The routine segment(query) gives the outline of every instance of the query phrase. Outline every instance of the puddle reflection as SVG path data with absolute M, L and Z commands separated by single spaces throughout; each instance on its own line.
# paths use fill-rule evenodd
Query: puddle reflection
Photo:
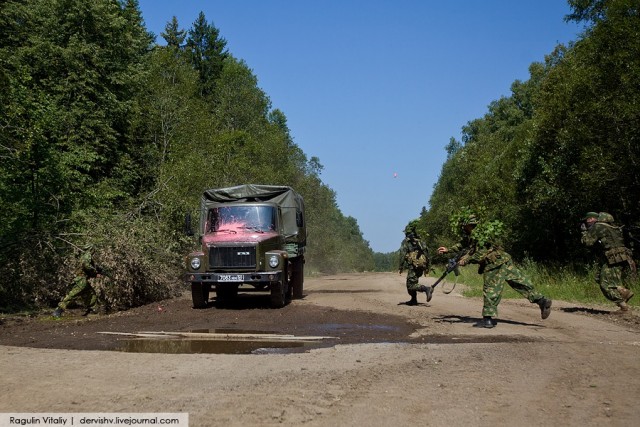
M 234 341 L 197 340 L 187 339 L 144 339 L 129 339 L 121 341 L 118 351 L 137 353 L 193 354 L 260 354 L 287 353 L 294 349 L 301 350 L 317 345 L 317 343 L 294 342 Z
M 295 340 L 289 341 L 285 339 L 269 340 L 268 336 L 273 333 L 268 331 L 253 331 L 234 329 L 194 329 L 187 333 L 200 334 L 205 335 L 189 338 L 168 335 L 164 337 L 152 337 L 130 338 L 119 340 L 115 350 L 124 352 L 141 353 L 188 354 L 271 354 L 301 352 L 309 349 L 331 345 L 314 341 L 307 341 Z M 250 338 L 243 339 L 226 339 L 214 336 L 214 334 L 246 335 Z M 206 337 L 206 334 L 212 334 L 211 338 Z

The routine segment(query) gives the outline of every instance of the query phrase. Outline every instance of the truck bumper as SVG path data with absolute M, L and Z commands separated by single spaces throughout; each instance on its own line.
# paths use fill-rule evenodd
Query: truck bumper
M 220 284 L 224 283 L 247 284 L 265 284 L 273 282 L 278 282 L 282 280 L 283 275 L 281 271 L 271 271 L 269 272 L 259 272 L 237 273 L 187 273 L 185 276 L 186 281 L 189 283 L 195 282 Z

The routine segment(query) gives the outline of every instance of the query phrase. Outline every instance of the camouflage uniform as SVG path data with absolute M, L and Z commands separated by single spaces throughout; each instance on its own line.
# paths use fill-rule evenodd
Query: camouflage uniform
M 529 279 L 519 270 L 513 262 L 510 255 L 498 247 L 495 247 L 489 244 L 482 247 L 473 247 L 470 253 L 463 258 L 469 263 L 474 263 L 479 264 L 479 273 L 483 274 L 483 300 L 484 300 L 482 313 L 483 317 L 495 317 L 498 313 L 498 306 L 501 300 L 505 282 L 523 296 L 528 299 L 529 302 L 539 304 L 541 300 L 545 299 L 544 295 L 536 291 Z
M 594 248 L 599 266 L 595 277 L 605 298 L 615 303 L 624 311 L 628 310 L 626 303 L 634 294 L 629 288 L 631 284 L 636 278 L 636 267 L 631 250 L 625 246 L 622 232 L 620 228 L 608 223 L 614 219 L 608 214 L 599 213 L 596 222 L 586 226 L 582 233 L 581 242 L 588 247 Z M 591 212 L 584 218 L 594 217 L 595 213 Z
M 552 301 L 536 291 L 530 280 L 521 272 L 513 262 L 510 255 L 499 246 L 489 243 L 482 246 L 471 237 L 470 230 L 465 232 L 462 242 L 449 249 L 454 252 L 467 251 L 465 255 L 460 258 L 459 264 L 464 265 L 468 263 L 479 264 L 478 273 L 483 275 L 483 308 L 482 312 L 483 320 L 476 325 L 488 328 L 493 327 L 492 318 L 498 315 L 498 306 L 501 300 L 505 282 L 523 296 L 540 307 L 542 319 L 546 319 L 550 314 Z M 472 215 L 473 221 L 466 224 L 474 226 L 478 223 Z
M 418 291 L 427 293 L 427 299 L 430 300 L 431 292 L 431 288 L 419 284 L 419 278 L 424 275 L 428 275 L 430 264 L 428 256 L 428 251 L 421 243 L 415 229 L 405 230 L 405 239 L 401 242 L 399 265 L 399 273 L 402 273 L 406 268 L 407 272 L 406 286 L 411 299 L 407 304 L 412 305 L 417 304 L 417 293 Z
M 70 291 L 58 305 L 58 309 L 54 312 L 54 316 L 60 316 L 62 311 L 66 310 L 68 305 L 76 299 L 82 299 L 83 304 L 87 309 L 87 313 L 96 309 L 98 304 L 97 294 L 89 282 L 89 280 L 98 276 L 98 270 L 94 262 L 91 249 L 87 249 L 80 257 L 80 264 L 77 270 L 74 280 L 74 285 Z

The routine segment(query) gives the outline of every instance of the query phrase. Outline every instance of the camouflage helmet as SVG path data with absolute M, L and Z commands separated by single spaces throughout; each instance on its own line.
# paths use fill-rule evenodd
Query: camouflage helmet
M 587 212 L 583 218 L 582 219 L 583 221 L 588 219 L 593 218 L 598 219 L 599 215 L 599 213 L 595 212 Z
M 460 219 L 460 226 L 463 227 L 467 225 L 477 225 L 479 222 L 476 215 L 474 214 L 470 214 Z
M 598 219 L 597 217 L 598 222 L 613 223 L 614 221 L 614 217 L 610 214 L 606 212 L 600 212 L 598 215 Z
M 411 220 L 405 228 L 404 231 L 404 233 L 408 235 L 411 234 L 417 234 L 417 232 L 416 230 L 418 225 L 418 221 L 414 219 L 415 220 Z

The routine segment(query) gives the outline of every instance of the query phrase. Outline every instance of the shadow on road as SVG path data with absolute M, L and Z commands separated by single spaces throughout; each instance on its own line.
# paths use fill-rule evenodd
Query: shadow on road
M 443 323 L 468 323 L 475 324 L 483 318 L 479 317 L 475 317 L 455 315 L 447 315 L 445 316 L 438 316 L 434 317 L 435 321 Z M 501 319 L 494 319 L 494 324 L 509 324 L 514 325 L 525 326 L 540 327 L 540 324 L 536 323 L 532 323 L 522 322 L 505 319 L 499 318 Z
M 611 314 L 611 311 L 595 309 L 591 308 L 583 307 L 566 307 L 560 309 L 561 311 L 569 313 L 583 313 L 595 315 L 606 315 Z

